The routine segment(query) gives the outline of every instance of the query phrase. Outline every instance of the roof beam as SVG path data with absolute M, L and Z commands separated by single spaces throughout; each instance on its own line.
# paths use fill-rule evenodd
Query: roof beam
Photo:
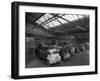
M 73 20 L 68 14 L 67 17 L 68 17 L 72 20 Z
M 35 24 L 36 23 L 28 20 L 31 24 Z M 38 18 L 36 18 L 32 15 L 29 13 L 27 14 L 35 18 L 36 19 Z M 39 24 L 35 25 L 36 26 L 43 26 L 41 25 L 37 25 Z M 50 27 L 48 25 L 45 26 Z M 40 20 L 40 22 L 41 22 L 41 21 Z
M 77 25 L 76 27 L 82 30 L 86 30 L 86 29 Z
M 63 23 L 57 18 L 54 19 L 58 19 L 56 20 L 64 27 Z M 55 15 L 53 14 L 52 14 L 53 16 Z
M 82 23 L 82 25 L 83 27 L 86 19 L 86 16 L 84 14 L 84 19 Z
M 55 17 L 53 17 L 49 18 L 49 19 L 45 21 L 38 25 L 44 24 L 43 23 L 47 22 L 53 18 Z
M 54 20 L 56 19 L 55 18 L 58 16 L 53 14 L 54 16 L 43 22 L 40 24 L 44 24 L 45 22 L 45 24 L 50 22 Z M 64 13 L 62 16 L 65 15 Z M 53 19 L 53 18 L 54 18 L 54 19 Z
M 75 20 L 77 19 L 73 16 L 75 15 L 72 15 Z
M 82 30 L 86 30 L 86 29 L 77 25 L 76 25 L 70 21 L 62 17 L 58 16 L 58 17 L 63 19 L 74 25 L 78 28 Z
M 60 18 L 61 18 L 66 21 L 70 23 L 76 25 L 70 21 L 66 19 L 61 16 L 56 16 Z
M 80 24 L 80 20 L 79 15 L 76 15 L 78 19 L 79 22 L 77 23 Z
M 47 24 L 49 28 L 51 27 L 49 26 L 51 25 Z M 46 21 L 46 17 L 44 16 L 45 21 Z M 46 25 L 46 24 L 45 23 L 45 25 Z

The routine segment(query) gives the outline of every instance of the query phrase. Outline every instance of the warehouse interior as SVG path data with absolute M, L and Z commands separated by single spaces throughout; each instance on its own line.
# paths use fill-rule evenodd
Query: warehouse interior
M 89 65 L 89 18 L 90 18 L 88 14 L 71 14 L 53 13 L 40 13 L 26 12 L 25 17 L 25 37 L 25 67 L 28 68 L 46 67 L 71 66 Z

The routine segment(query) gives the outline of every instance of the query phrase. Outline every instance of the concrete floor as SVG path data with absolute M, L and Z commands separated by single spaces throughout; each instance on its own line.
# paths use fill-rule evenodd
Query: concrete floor
M 89 51 L 87 50 L 83 51 L 85 52 L 81 52 L 69 58 L 68 60 L 62 61 L 59 63 L 55 65 L 51 65 L 47 64 L 47 62 L 43 60 L 38 59 L 36 58 L 31 61 L 30 62 L 26 64 L 26 68 L 30 68 L 43 67 L 54 67 L 58 66 L 56 67 L 61 66 L 76 66 L 85 65 L 89 65 Z

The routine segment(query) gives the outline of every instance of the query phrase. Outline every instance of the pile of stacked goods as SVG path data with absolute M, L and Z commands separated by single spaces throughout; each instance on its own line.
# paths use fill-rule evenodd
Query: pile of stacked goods
M 57 63 L 61 61 L 61 56 L 59 54 L 59 50 L 55 48 L 50 46 L 51 47 L 42 46 L 44 45 L 39 45 L 36 49 L 37 56 L 41 59 L 46 60 L 49 64 L 53 64 Z
M 48 45 L 42 45 L 42 44 L 37 47 L 36 49 L 36 53 L 40 59 L 44 59 L 45 60 L 50 64 L 55 64 L 60 62 L 61 61 L 69 59 L 71 56 L 78 54 L 83 51 L 89 49 L 89 43 L 84 43 L 82 44 L 71 44 L 67 45 L 67 44 L 63 46 L 55 45 L 50 45 L 52 46 Z
M 59 54 L 59 50 L 58 50 L 55 48 L 51 49 L 48 49 L 49 53 L 50 53 L 47 57 L 48 63 L 51 64 L 59 63 L 61 60 L 61 56 Z

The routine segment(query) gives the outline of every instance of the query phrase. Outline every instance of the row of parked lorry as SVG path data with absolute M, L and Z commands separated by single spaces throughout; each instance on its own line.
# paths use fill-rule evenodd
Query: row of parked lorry
M 41 44 L 36 47 L 35 52 L 36 55 L 38 59 L 40 59 L 44 60 L 49 64 L 55 64 L 60 62 L 61 61 L 69 59 L 70 57 L 75 55 L 81 52 L 89 49 L 89 43 L 85 43 L 81 44 L 68 46 L 67 45 L 62 47 L 61 46 L 53 45 L 49 46 L 51 45 L 43 45 Z

